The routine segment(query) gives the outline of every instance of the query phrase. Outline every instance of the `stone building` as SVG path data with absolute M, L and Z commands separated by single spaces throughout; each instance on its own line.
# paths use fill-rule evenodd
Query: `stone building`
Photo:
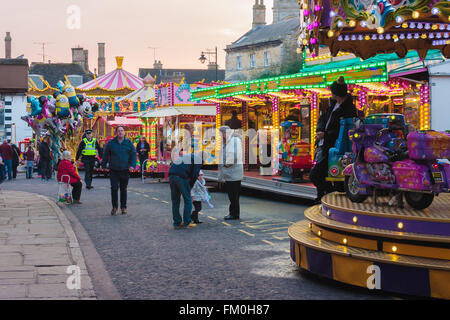
M 246 81 L 263 77 L 273 76 L 284 73 L 292 73 L 300 61 L 301 55 L 297 54 L 297 41 L 300 16 L 300 8 L 297 0 L 274 0 L 273 15 L 273 23 L 269 25 L 266 24 L 266 7 L 263 0 L 256 0 L 253 9 L 253 18 L 252 29 L 237 40 L 226 47 L 226 69 L 225 80 L 232 82 Z

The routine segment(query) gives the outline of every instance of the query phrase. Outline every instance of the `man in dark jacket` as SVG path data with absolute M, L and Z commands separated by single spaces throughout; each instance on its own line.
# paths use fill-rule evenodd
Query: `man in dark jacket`
M 51 160 L 50 150 L 48 142 L 49 141 L 49 137 L 48 136 L 44 138 L 44 140 L 40 143 L 39 148 L 39 150 L 40 164 L 42 180 L 47 180 L 51 179 L 52 173 L 51 162 L 52 158 Z
M 2 156 L 5 167 L 7 171 L 8 176 L 8 180 L 12 180 L 13 179 L 12 172 L 13 152 L 13 150 L 6 139 L 5 139 L 1 145 L 0 146 L 0 152 Z
M 139 141 L 136 146 L 136 151 L 138 155 L 141 169 L 141 174 L 143 170 L 144 171 L 145 167 L 144 169 L 145 163 L 144 165 L 145 160 L 147 160 L 149 156 L 150 147 L 144 136 L 141 136 Z
M 13 179 L 16 179 L 17 175 L 17 168 L 20 162 L 20 155 L 21 153 L 18 147 L 14 144 L 12 144 L 11 147 L 13 151 L 13 155 L 12 168 Z
M 191 217 L 192 206 L 191 189 L 198 177 L 201 169 L 201 159 L 195 156 L 191 153 L 184 154 L 182 150 L 180 153 L 180 157 L 174 161 L 169 170 L 169 178 L 171 193 L 172 209 L 174 229 L 179 229 L 183 227 L 191 228 L 196 226 L 196 224 L 192 222 Z M 184 203 L 183 220 L 180 215 L 180 199 L 183 195 Z
M 98 155 L 102 155 L 98 141 L 93 137 L 92 130 L 89 129 L 85 131 L 85 136 L 80 143 L 76 155 L 77 162 L 82 155 L 83 166 L 84 164 L 86 189 L 93 189 L 92 182 L 92 176 L 96 158 L 96 152 L 98 152 Z
M 317 194 L 316 203 L 320 203 L 322 196 L 332 191 L 331 183 L 327 182 L 326 178 L 328 174 L 328 153 L 330 148 L 334 146 L 339 135 L 340 127 L 340 118 L 351 118 L 356 117 L 356 109 L 353 103 L 352 97 L 348 92 L 347 85 L 342 75 L 337 81 L 333 82 L 330 87 L 332 94 L 332 99 L 328 108 L 319 118 L 316 130 L 316 146 L 315 159 L 316 163 L 310 173 L 310 178 L 317 189 Z
M 120 202 L 122 214 L 127 214 L 127 187 L 129 179 L 129 171 L 134 169 L 136 166 L 136 150 L 133 144 L 129 139 L 125 138 L 125 132 L 124 127 L 120 126 L 115 129 L 116 136 L 114 139 L 110 140 L 104 149 L 102 160 L 102 166 L 104 169 L 109 162 L 109 168 L 111 188 L 112 208 L 111 215 L 116 215 L 118 208 L 118 191 L 120 186 Z
M 242 128 L 242 124 L 241 120 L 238 119 L 237 115 L 237 111 L 235 110 L 232 111 L 232 116 L 229 120 L 225 121 L 225 125 L 229 127 L 234 130 L 235 129 L 240 129 Z

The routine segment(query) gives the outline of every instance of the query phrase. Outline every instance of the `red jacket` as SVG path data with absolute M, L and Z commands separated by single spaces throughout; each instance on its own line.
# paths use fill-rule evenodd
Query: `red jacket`
M 77 173 L 76 172 L 74 167 L 70 161 L 68 160 L 61 160 L 58 166 L 57 180 L 61 182 L 61 176 L 66 175 L 70 176 L 70 180 L 69 183 L 73 184 L 81 181 L 81 179 Z M 64 177 L 64 178 L 63 182 L 67 183 L 67 177 Z

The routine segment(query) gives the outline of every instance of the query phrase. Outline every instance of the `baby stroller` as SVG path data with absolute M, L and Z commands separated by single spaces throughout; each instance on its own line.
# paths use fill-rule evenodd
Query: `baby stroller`
M 70 176 L 68 175 L 64 175 L 62 176 L 61 177 L 61 181 L 58 181 L 58 194 L 57 196 L 58 202 L 69 204 L 73 204 L 72 192 L 72 188 L 69 182 L 70 182 Z M 64 182 L 65 177 L 67 177 L 67 182 Z

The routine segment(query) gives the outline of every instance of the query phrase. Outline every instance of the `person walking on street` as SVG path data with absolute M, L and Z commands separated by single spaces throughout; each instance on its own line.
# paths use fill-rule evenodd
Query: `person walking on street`
M 3 159 L 1 155 L 1 152 L 0 155 L 0 184 L 4 182 L 5 178 L 4 173 L 5 168 L 4 167 L 4 163 Z M 1 186 L 0 189 L 1 191 Z
M 71 161 L 72 160 L 72 156 L 70 151 L 64 151 L 62 155 L 61 160 L 59 163 L 57 172 L 57 181 L 59 182 L 70 183 L 73 188 L 72 193 L 73 203 L 78 204 L 82 204 L 82 202 L 80 201 L 82 189 L 82 184 L 80 176 L 77 173 Z M 67 181 L 67 177 L 64 176 L 69 176 L 69 181 Z
M 47 181 L 51 179 L 52 173 L 51 161 L 52 161 L 50 153 L 50 150 L 48 142 L 49 142 L 49 138 L 48 136 L 43 139 L 39 146 L 39 153 L 40 161 L 39 159 L 40 164 L 42 179 Z
M 92 177 L 95 164 L 96 157 L 98 151 L 98 155 L 101 155 L 101 152 L 99 144 L 95 137 L 93 138 L 92 130 L 88 129 L 85 133 L 85 138 L 83 138 L 79 145 L 76 155 L 76 161 L 79 161 L 81 155 L 82 157 L 82 161 L 84 165 L 86 189 L 93 189 L 92 182 Z
M 0 152 L 2 156 L 4 163 L 6 172 L 7 170 L 8 180 L 12 180 L 13 179 L 12 170 L 13 154 L 13 150 L 11 146 L 5 138 L 0 146 Z
M 34 162 L 35 158 L 35 154 L 31 145 L 30 143 L 28 146 L 28 148 L 25 154 L 26 166 L 26 178 L 28 179 L 32 179 L 33 177 Z
M 193 202 L 194 210 L 191 215 L 191 217 L 195 224 L 203 223 L 198 219 L 198 215 L 202 208 L 202 202 L 207 202 L 210 207 L 213 208 L 212 204 L 210 202 L 210 197 L 205 186 L 206 182 L 204 176 L 203 171 L 200 170 L 198 178 L 195 183 L 192 189 L 191 194 Z
M 149 156 L 150 146 L 145 137 L 143 136 L 141 136 L 136 146 L 136 150 L 138 155 L 139 160 L 141 169 L 141 175 L 144 170 L 145 172 L 145 160 L 147 160 Z
M 115 129 L 116 137 L 109 141 L 104 149 L 104 153 L 102 159 L 102 167 L 105 168 L 109 162 L 109 169 L 111 188 L 112 207 L 111 215 L 116 215 L 118 208 L 118 191 L 120 187 L 120 203 L 122 214 L 127 214 L 127 187 L 129 179 L 129 171 L 134 169 L 136 166 L 136 150 L 133 144 L 129 139 L 125 138 L 125 132 L 124 127 L 119 126 Z
M 180 229 L 184 227 L 190 228 L 197 226 L 191 219 L 192 203 L 191 190 L 198 177 L 201 167 L 201 159 L 188 152 L 185 153 L 181 150 L 180 155 L 171 165 L 169 171 L 169 179 L 171 194 L 173 224 L 175 229 Z M 184 204 L 183 219 L 180 214 L 180 204 L 181 196 L 183 197 Z
M 222 135 L 222 150 L 219 163 L 219 182 L 225 182 L 225 187 L 230 203 L 228 215 L 223 218 L 226 220 L 236 220 L 240 219 L 240 206 L 239 202 L 241 186 L 241 181 L 243 178 L 243 166 L 242 143 L 238 130 L 233 130 L 228 126 L 223 126 L 219 129 Z
M 332 94 L 332 98 L 329 106 L 325 112 L 319 117 L 316 130 L 316 146 L 314 160 L 316 163 L 310 172 L 310 178 L 317 189 L 317 197 L 314 202 L 319 204 L 324 195 L 332 191 L 332 186 L 326 179 L 328 172 L 328 157 L 329 149 L 334 146 L 339 135 L 340 127 L 340 118 L 352 118 L 358 116 L 354 105 L 352 97 L 348 92 L 347 84 L 345 82 L 344 77 L 340 76 L 336 81 L 332 83 L 330 87 Z
M 20 162 L 20 155 L 21 153 L 18 147 L 14 144 L 11 145 L 13 151 L 13 155 L 12 168 L 13 179 L 16 179 L 17 175 L 17 168 Z

